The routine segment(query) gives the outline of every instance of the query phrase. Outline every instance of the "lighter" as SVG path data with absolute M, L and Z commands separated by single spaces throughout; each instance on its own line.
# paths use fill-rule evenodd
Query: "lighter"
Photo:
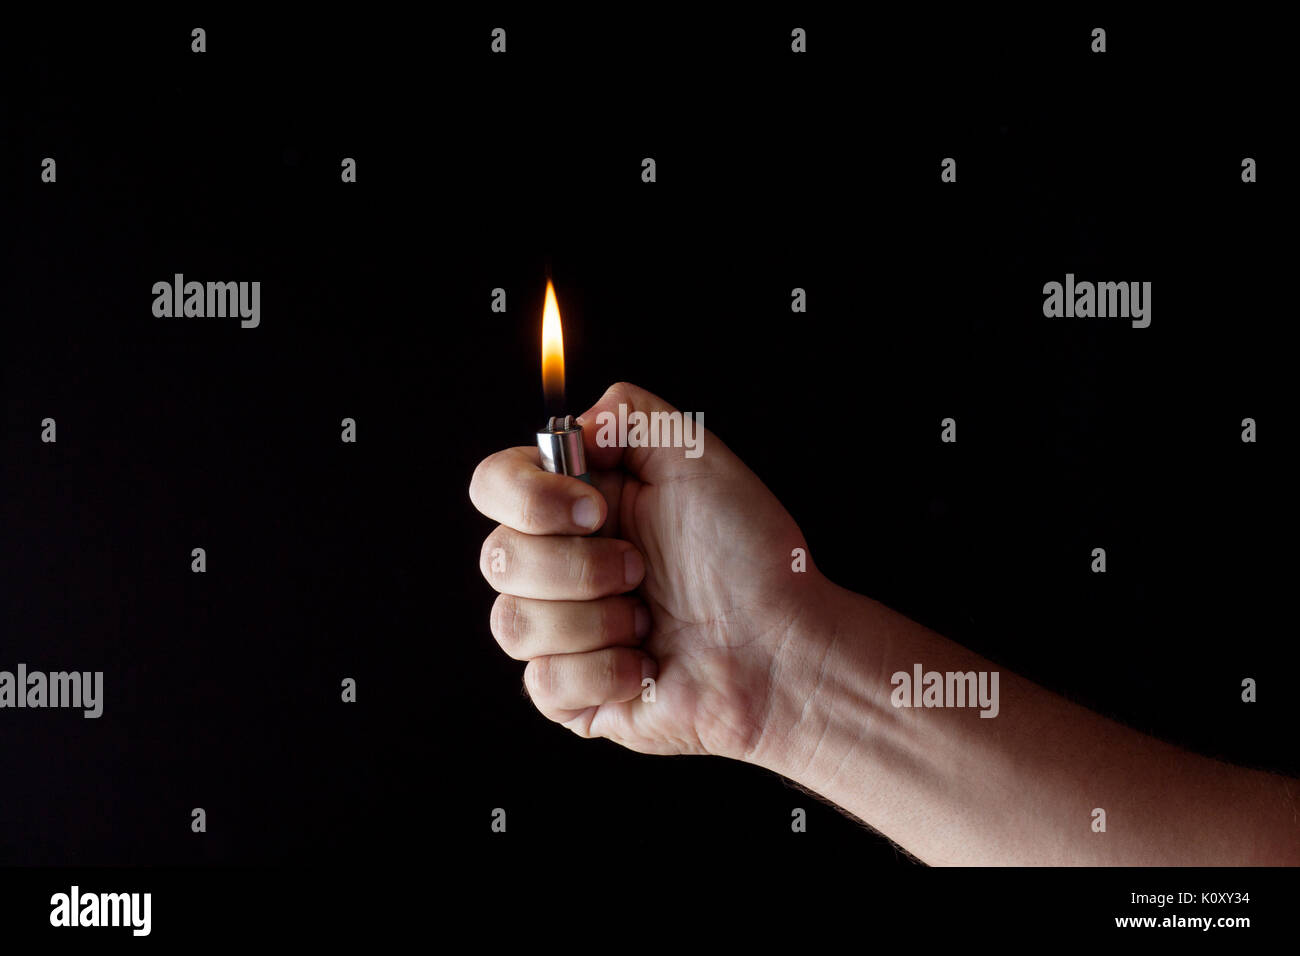
M 582 426 L 570 415 L 563 418 L 551 417 L 545 429 L 537 433 L 537 440 L 542 466 L 548 472 L 575 477 L 587 483 L 592 484 L 586 468 Z

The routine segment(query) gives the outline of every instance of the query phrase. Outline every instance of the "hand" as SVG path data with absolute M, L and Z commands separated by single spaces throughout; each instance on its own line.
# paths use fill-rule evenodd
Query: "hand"
M 486 458 L 474 472 L 469 494 L 478 511 L 502 523 L 483 543 L 480 566 L 499 595 L 491 613 L 491 632 L 508 655 L 527 662 L 524 685 L 541 713 L 584 737 L 605 737 L 641 753 L 710 754 L 747 760 L 776 721 L 795 709 L 778 692 L 784 673 L 814 674 L 825 652 L 806 623 L 823 612 L 832 587 L 810 562 L 803 574 L 792 570 L 792 549 L 808 547 L 794 521 L 757 477 L 712 434 L 704 433 L 701 456 L 687 459 L 682 448 L 602 448 L 597 445 L 597 416 L 602 412 L 671 412 L 670 405 L 640 388 L 620 382 L 581 418 L 589 470 L 596 490 L 574 478 L 543 472 L 535 447 L 510 448 Z M 642 700 L 644 678 L 655 678 L 654 702 Z M 600 537 L 583 537 L 599 526 Z
M 514 448 L 486 458 L 475 472 L 469 494 L 479 510 L 502 523 L 484 543 L 480 567 L 500 595 L 492 611 L 491 631 L 509 655 L 527 662 L 524 681 L 539 711 L 584 737 L 603 736 L 639 752 L 714 754 L 748 761 L 788 777 L 848 810 L 928 862 L 970 865 L 1295 865 L 1300 856 L 1290 779 L 1193 755 L 1115 723 L 1003 670 L 998 717 L 988 721 L 968 707 L 898 708 L 892 700 L 892 672 L 910 673 L 917 662 L 944 673 L 990 672 L 998 666 L 864 596 L 836 587 L 810 564 L 803 574 L 791 569 L 791 550 L 807 546 L 792 519 L 756 477 L 712 435 L 705 432 L 702 456 L 688 459 L 681 448 L 600 448 L 597 415 L 607 411 L 672 412 L 658 397 L 619 383 L 581 418 L 594 488 L 576 479 L 544 473 L 534 448 Z M 1107 835 L 1092 830 L 1092 807 L 1106 807 L 1114 824 Z M 657 677 L 654 703 L 641 699 L 643 677 Z

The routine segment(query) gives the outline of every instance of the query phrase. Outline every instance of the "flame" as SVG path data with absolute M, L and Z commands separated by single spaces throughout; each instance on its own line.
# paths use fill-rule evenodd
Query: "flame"
M 547 402 L 558 407 L 563 406 L 565 383 L 563 337 L 560 314 L 553 285 L 548 279 L 545 298 L 542 332 L 542 375 L 544 392 Z

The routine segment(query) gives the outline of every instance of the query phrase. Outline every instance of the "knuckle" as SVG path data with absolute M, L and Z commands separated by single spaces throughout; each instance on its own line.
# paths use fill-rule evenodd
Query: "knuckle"
M 615 653 L 604 653 L 600 662 L 600 687 L 607 692 L 619 686 L 619 679 L 621 670 L 620 655 Z
M 620 623 L 623 611 L 618 601 L 603 601 L 598 606 L 597 626 L 600 637 L 605 640 L 610 640 L 619 636 Z
M 491 631 L 503 649 L 512 654 L 522 646 L 528 622 L 518 599 L 510 595 L 500 594 L 494 603 L 491 615 Z
M 480 512 L 485 512 L 485 498 L 490 487 L 493 472 L 501 460 L 502 452 L 498 451 L 484 458 L 476 467 L 472 475 L 469 490 L 471 501 Z
M 480 555 L 480 569 L 486 579 L 495 587 L 505 580 L 510 564 L 510 551 L 508 535 L 503 526 L 499 526 L 484 540 Z
M 472 503 L 481 513 L 482 510 L 481 502 L 485 468 L 490 459 L 483 459 L 474 469 L 469 486 L 469 496 Z
M 551 679 L 551 664 L 549 658 L 541 657 L 529 662 L 525 670 L 525 681 L 532 699 L 536 703 L 543 701 L 549 696 L 549 687 Z
M 497 538 L 495 530 L 485 538 L 481 547 L 480 556 L 480 567 L 486 577 L 491 578 L 493 552 Z
M 574 547 L 569 556 L 568 567 L 569 577 L 582 595 L 591 595 L 596 593 L 598 582 L 598 565 L 587 548 L 580 547 Z
M 538 517 L 539 509 L 534 496 L 530 494 L 527 487 L 519 487 L 517 491 L 517 499 L 516 510 L 518 523 L 518 530 L 531 533 L 539 530 Z

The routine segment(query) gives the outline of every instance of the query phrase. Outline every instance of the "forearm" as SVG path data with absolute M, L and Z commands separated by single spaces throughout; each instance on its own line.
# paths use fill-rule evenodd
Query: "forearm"
M 1005 670 L 873 601 L 832 586 L 816 617 L 799 623 L 806 631 L 788 642 L 774 667 L 774 684 L 786 688 L 771 706 L 762 739 L 751 759 L 825 796 L 931 864 L 1092 865 L 1247 865 L 1300 863 L 1300 829 L 1292 796 L 1298 783 L 1279 776 L 1236 767 L 1184 751 L 1097 715 Z M 999 672 L 997 716 L 981 717 L 979 707 L 895 707 L 891 702 L 893 673 L 912 674 L 917 663 L 927 672 Z M 1093 831 L 1095 808 L 1105 810 L 1106 832 Z

